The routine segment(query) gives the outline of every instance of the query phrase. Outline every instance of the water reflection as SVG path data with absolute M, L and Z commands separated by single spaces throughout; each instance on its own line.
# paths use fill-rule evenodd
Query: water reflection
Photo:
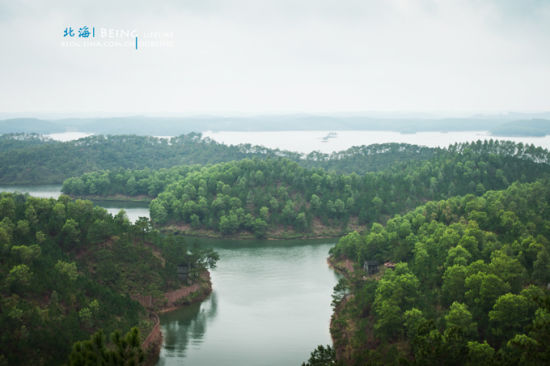
M 185 358 L 187 349 L 191 341 L 193 346 L 199 346 L 203 341 L 204 336 L 206 332 L 207 324 L 216 317 L 217 309 L 217 295 L 214 291 L 203 303 L 189 305 L 172 312 L 161 315 L 162 331 L 164 344 L 159 365 L 165 365 L 165 361 L 166 357 L 170 357 Z
M 329 249 L 335 244 L 333 240 L 305 241 L 260 241 L 200 240 L 200 245 L 214 248 L 220 255 L 219 267 L 211 272 L 215 292 L 202 303 L 193 305 L 162 315 L 161 322 L 164 339 L 159 365 L 222 365 L 259 366 L 300 365 L 317 345 L 331 343 L 329 330 L 331 294 L 337 279 L 326 263 Z M 125 209 L 129 217 L 132 210 L 139 212 L 136 216 L 148 216 L 147 207 L 138 207 L 144 203 L 96 201 L 95 205 L 101 205 L 115 215 L 121 207 Z M 19 191 L 42 197 L 58 197 L 60 186 L 30 186 L 26 187 L 0 187 L 0 191 Z
M 326 261 L 329 249 L 335 244 L 331 241 L 237 241 L 205 241 L 202 245 L 212 247 L 221 255 L 218 267 L 211 273 L 215 292 L 202 304 L 187 307 L 161 316 L 161 326 L 165 339 L 158 366 L 180 365 L 298 365 L 307 359 L 311 350 L 319 344 L 331 344 L 329 329 L 331 294 L 338 277 L 328 267 Z

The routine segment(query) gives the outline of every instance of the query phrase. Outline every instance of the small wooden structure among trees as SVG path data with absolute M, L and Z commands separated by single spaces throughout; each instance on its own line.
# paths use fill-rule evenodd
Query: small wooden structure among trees
M 379 265 L 377 261 L 373 260 L 366 260 L 364 263 L 363 269 L 370 275 L 378 273 L 379 269 Z
M 190 277 L 191 268 L 190 264 L 181 264 L 177 265 L 177 275 L 180 280 L 185 281 Z

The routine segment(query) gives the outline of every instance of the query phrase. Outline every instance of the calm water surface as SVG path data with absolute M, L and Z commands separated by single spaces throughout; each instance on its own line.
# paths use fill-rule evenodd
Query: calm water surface
M 425 132 L 407 134 L 391 131 L 342 131 L 334 130 L 332 131 L 222 131 L 214 132 L 210 131 L 203 133 L 203 137 L 209 137 L 218 142 L 233 145 L 244 143 L 249 143 L 253 145 L 262 145 L 267 147 L 306 153 L 317 151 L 328 153 L 344 150 L 356 146 L 394 142 L 421 145 L 431 147 L 446 147 L 451 144 L 489 139 L 507 140 L 533 144 L 550 150 L 550 136 L 538 137 L 506 137 L 492 136 L 486 131 Z M 330 138 L 326 138 L 330 132 L 337 133 Z
M 319 344 L 331 344 L 329 329 L 332 289 L 337 281 L 337 276 L 326 264 L 329 249 L 335 244 L 334 240 L 308 241 L 250 241 L 200 240 L 200 244 L 214 248 L 221 256 L 216 269 L 212 271 L 213 293 L 204 301 L 161 316 L 161 325 L 164 338 L 158 365 L 241 365 L 299 365 L 309 357 L 309 353 Z M 150 216 L 145 203 L 96 201 L 97 205 L 104 207 L 113 215 L 123 208 L 132 222 L 140 216 Z M 35 186 L 1 186 L 0 192 L 20 192 L 43 198 L 58 198 L 61 193 L 59 185 Z
M 214 291 L 205 301 L 161 316 L 161 325 L 164 338 L 158 365 L 241 365 L 299 365 L 309 357 L 309 353 L 319 344 L 331 344 L 329 329 L 332 289 L 337 281 L 336 274 L 328 267 L 326 260 L 329 250 L 334 244 L 334 240 L 310 241 L 244 241 L 200 240 L 200 244 L 213 248 L 221 255 L 217 268 L 211 272 Z M 148 209 L 143 203 L 127 202 L 95 201 L 97 205 L 104 207 L 113 215 L 123 208 L 132 222 L 140 216 L 149 216 Z M 1 186 L 0 191 L 28 193 L 33 196 L 44 198 L 58 198 L 61 193 L 59 185 L 35 186 Z
M 356 146 L 394 142 L 421 145 L 431 147 L 446 147 L 450 144 L 480 140 L 490 139 L 507 140 L 526 143 L 550 149 L 550 135 L 542 137 L 510 137 L 492 136 L 488 131 L 421 132 L 408 134 L 391 131 L 370 131 L 366 130 L 352 131 L 343 131 L 335 130 L 329 131 L 318 130 L 314 131 L 205 131 L 202 136 L 211 138 L 218 142 L 232 145 L 247 143 L 303 153 L 309 153 L 313 151 L 320 151 L 326 153 L 343 150 Z M 47 136 L 60 141 L 69 141 L 88 136 L 88 133 L 72 132 L 52 134 Z M 336 135 L 326 138 L 329 133 L 336 133 Z M 155 136 L 161 138 L 169 138 L 172 136 Z
M 225 241 L 208 242 L 221 256 L 216 269 L 212 271 L 213 293 L 204 302 L 161 315 L 161 326 L 164 338 L 158 366 L 177 365 L 256 365 L 298 365 L 307 360 L 311 351 L 319 344 L 332 344 L 329 329 L 332 289 L 337 281 L 336 275 L 328 266 L 326 260 L 329 250 L 334 244 L 333 240 L 319 241 Z
M 45 135 L 47 136 L 54 140 L 63 142 L 75 140 L 93 135 L 91 133 L 77 132 L 63 132 L 61 133 L 55 133 Z
M 107 211 L 113 215 L 115 215 L 122 209 L 124 209 L 128 218 L 131 222 L 135 222 L 140 217 L 149 217 L 148 203 L 121 201 L 93 201 L 97 205 L 106 208 Z M 61 185 L 35 185 L 33 186 L 0 186 L 0 192 L 11 192 L 28 193 L 32 196 L 42 198 L 52 198 L 57 199 L 61 194 Z

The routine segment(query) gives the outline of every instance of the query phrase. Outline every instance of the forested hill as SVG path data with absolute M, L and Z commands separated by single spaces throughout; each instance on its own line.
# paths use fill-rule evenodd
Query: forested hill
M 447 153 L 444 149 L 399 143 L 383 143 L 370 145 L 354 146 L 342 151 L 326 154 L 314 151 L 304 156 L 298 162 L 303 166 L 307 168 L 321 168 L 331 172 L 346 174 L 356 173 L 361 174 L 388 169 L 391 165 L 409 163 L 428 160 L 442 154 Z
M 162 302 L 164 292 L 181 287 L 183 283 L 177 276 L 176 265 L 187 264 L 198 272 L 217 257 L 211 252 L 195 250 L 171 237 L 162 236 L 152 228 L 148 220 L 141 219 L 135 224 L 131 224 L 122 212 L 113 217 L 104 209 L 93 205 L 90 201 L 72 200 L 65 195 L 57 199 L 41 199 L 28 196 L 0 193 L 0 330 L 0 365 L 60 365 L 67 361 L 73 342 L 86 339 L 99 328 L 109 335 L 115 328 L 125 331 L 137 325 L 145 336 L 152 326 L 147 312 L 138 302 L 131 300 L 130 296 L 149 296 Z
M 310 236 L 334 236 L 352 229 L 358 229 L 371 222 L 382 221 L 391 215 L 411 209 L 428 200 L 439 199 L 467 193 L 482 194 L 489 189 L 501 189 L 516 181 L 528 182 L 550 174 L 550 165 L 533 161 L 548 161 L 548 151 L 521 145 L 493 142 L 453 145 L 447 152 L 435 154 L 430 160 L 394 164 L 387 170 L 363 174 L 340 174 L 320 169 L 308 169 L 289 159 L 248 159 L 202 167 L 177 167 L 160 171 L 142 170 L 135 171 L 121 170 L 91 173 L 64 181 L 63 192 L 73 195 L 147 195 L 154 199 L 150 205 L 151 218 L 156 225 L 171 226 L 200 235 L 221 234 L 225 235 L 254 233 L 257 237 Z
M 389 220 L 386 226 L 375 224 L 363 235 L 352 233 L 342 238 L 331 251 L 333 261 L 352 259 L 357 268 L 340 282 L 334 295 L 336 312 L 331 329 L 339 360 L 346 365 L 381 365 L 398 364 L 421 365 L 546 365 L 550 363 L 550 296 L 546 286 L 550 281 L 550 180 L 541 180 L 530 184 L 512 184 L 507 190 L 486 192 L 482 197 L 470 195 L 427 203 L 402 216 L 398 215 Z M 361 268 L 365 260 L 396 263 L 394 270 L 380 266 L 382 272 L 368 278 Z
M 191 134 L 165 139 L 153 137 L 127 135 L 111 136 L 96 135 L 69 142 L 60 142 L 41 138 L 36 135 L 5 135 L 0 137 L 0 184 L 40 184 L 61 183 L 66 178 L 97 170 L 126 168 L 131 169 L 140 169 L 147 168 L 156 169 L 184 164 L 203 164 L 235 160 L 250 157 L 284 156 L 291 159 L 298 159 L 298 154 L 249 145 L 229 146 L 217 143 L 209 139 L 202 139 L 200 134 Z
M 190 133 L 179 137 L 163 138 L 130 135 L 108 136 L 91 136 L 74 141 L 59 142 L 37 134 L 16 134 L 0 136 L 0 184 L 46 184 L 61 183 L 67 178 L 98 170 L 129 169 L 154 169 L 167 168 L 179 165 L 207 164 L 251 158 L 267 158 L 282 157 L 295 161 L 308 168 L 320 168 L 339 173 L 362 173 L 383 170 L 394 164 L 424 161 L 440 155 L 450 153 L 448 149 L 431 148 L 405 144 L 391 143 L 352 147 L 346 150 L 329 154 L 314 152 L 307 155 L 247 144 L 235 145 L 220 144 L 197 133 Z M 506 150 L 514 150 L 543 157 L 537 161 L 549 161 L 548 153 L 536 147 L 492 140 L 479 147 L 475 147 L 476 151 L 488 149 L 485 153 L 501 153 Z M 511 155 L 518 155 L 517 151 Z
M 4 152 L 12 150 L 22 149 L 34 147 L 38 145 L 51 144 L 56 144 L 57 142 L 48 137 L 39 134 L 33 133 L 21 133 L 19 134 L 10 134 L 0 135 L 0 152 Z
M 390 169 L 394 167 L 407 169 L 414 164 L 419 167 L 427 160 L 443 160 L 448 158 L 453 159 L 455 154 L 474 154 L 488 156 L 493 155 L 511 157 L 527 160 L 538 163 L 550 164 L 550 152 L 543 148 L 532 145 L 507 141 L 491 140 L 479 140 L 469 143 L 455 143 L 444 149 L 406 144 L 390 143 L 356 146 L 350 148 L 346 150 L 329 154 L 324 154 L 317 152 L 313 152 L 304 157 L 300 162 L 301 165 L 310 168 L 322 168 L 332 172 L 343 173 L 355 173 L 359 174 Z
M 205 139 L 199 134 L 192 133 L 171 138 L 162 138 L 139 136 L 92 136 L 69 142 L 58 142 L 36 134 L 0 135 L 0 184 L 43 184 L 60 183 L 67 178 L 98 170 L 117 169 L 159 169 L 185 164 L 205 164 L 252 158 L 284 157 L 299 162 L 308 167 L 320 167 L 341 172 L 356 172 L 361 173 L 383 169 L 389 165 L 399 161 L 425 160 L 440 150 L 404 144 L 386 144 L 357 147 L 329 155 L 315 152 L 305 156 L 301 154 L 245 144 L 231 146 L 218 143 L 210 139 Z

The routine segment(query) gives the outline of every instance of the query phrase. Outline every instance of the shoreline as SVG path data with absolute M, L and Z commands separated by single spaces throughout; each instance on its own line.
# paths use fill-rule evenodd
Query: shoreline
M 133 196 L 124 195 L 120 194 L 103 196 L 99 195 L 78 195 L 66 194 L 62 192 L 61 193 L 69 196 L 74 199 L 78 199 L 94 201 L 109 201 L 118 202 L 116 201 L 125 202 L 134 202 L 145 203 L 149 204 L 154 198 L 147 196 L 143 195 Z
M 223 235 L 222 233 L 211 230 L 203 229 L 196 230 L 191 228 L 189 224 L 173 223 L 160 226 L 154 225 L 162 232 L 188 236 L 197 238 L 239 240 L 286 240 L 331 239 L 340 238 L 353 231 L 362 231 L 367 227 L 354 225 L 344 228 L 337 228 L 325 227 L 326 230 L 315 232 L 299 233 L 291 230 L 287 231 L 277 228 L 271 232 L 267 232 L 265 237 L 259 238 L 251 232 L 247 231 L 243 231 L 229 235 Z M 90 200 L 93 202 L 101 201 L 114 202 L 129 202 L 149 204 L 154 198 L 146 195 L 132 196 L 124 195 L 120 194 L 104 196 L 98 195 L 73 195 L 69 194 L 68 196 L 74 199 Z
M 329 329 L 332 342 L 336 355 L 336 359 L 345 365 L 350 361 L 350 357 L 353 350 L 350 345 L 350 341 L 353 337 L 352 335 L 357 326 L 343 315 L 349 302 L 353 299 L 353 294 L 348 294 L 333 310 L 330 321 Z M 327 259 L 328 266 L 342 276 L 349 278 L 357 268 L 354 265 L 353 261 L 347 258 L 338 260 L 330 255 Z
M 350 302 L 354 302 L 354 294 L 349 292 L 333 310 L 329 327 L 332 341 L 336 355 L 336 359 L 346 365 L 352 361 L 356 346 L 353 344 L 354 334 L 358 328 L 357 318 L 348 309 Z M 348 258 L 339 259 L 329 256 L 326 263 L 338 273 L 348 279 L 359 276 L 362 280 L 373 279 L 378 281 L 387 269 L 382 268 L 378 273 L 371 275 L 366 275 L 361 267 Z
M 327 258 L 327 262 L 329 266 L 329 267 L 336 271 L 339 274 L 344 276 L 348 276 L 348 274 L 353 273 L 355 269 L 354 268 L 354 264 L 351 260 L 347 259 L 339 260 L 335 260 L 331 255 Z
M 335 239 L 340 238 L 348 233 L 347 231 L 342 231 L 331 233 L 306 233 L 302 234 L 296 233 L 292 233 L 285 235 L 269 234 L 262 238 L 258 238 L 254 234 L 247 232 L 243 232 L 230 235 L 223 235 L 214 231 L 208 230 L 190 230 L 173 225 L 166 225 L 168 226 L 158 227 L 161 232 L 169 233 L 191 237 L 193 238 L 237 240 L 265 240 L 269 241 L 274 240 L 300 240 L 331 239 Z
M 159 314 L 170 312 L 178 309 L 184 306 L 194 303 L 201 302 L 209 296 L 212 292 L 212 284 L 210 274 L 207 269 L 200 277 L 198 282 L 190 285 L 186 285 L 174 290 L 166 292 L 163 295 L 165 302 L 160 309 L 154 309 L 154 303 L 150 296 L 137 296 L 135 300 L 139 302 L 143 307 L 149 311 L 149 317 L 154 319 L 154 324 L 151 330 L 141 345 L 145 353 L 145 365 L 155 365 L 158 361 L 162 344 L 163 335 L 160 326 L 160 319 Z

